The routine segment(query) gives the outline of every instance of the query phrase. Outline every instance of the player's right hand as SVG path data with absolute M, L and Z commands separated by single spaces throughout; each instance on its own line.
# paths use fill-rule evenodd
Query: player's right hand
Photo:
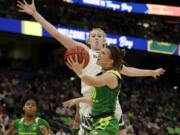
M 162 76 L 165 72 L 166 71 L 162 68 L 160 68 L 153 70 L 152 75 L 152 78 L 153 76 L 156 80 L 157 78 L 158 77 Z
M 30 4 L 27 3 L 26 0 L 22 0 L 24 1 L 22 2 L 18 0 L 17 3 L 18 8 L 19 6 L 19 10 L 17 11 L 22 12 L 23 12 L 28 14 L 32 16 L 36 13 L 36 9 L 35 5 L 34 0 L 32 0 L 32 3 Z

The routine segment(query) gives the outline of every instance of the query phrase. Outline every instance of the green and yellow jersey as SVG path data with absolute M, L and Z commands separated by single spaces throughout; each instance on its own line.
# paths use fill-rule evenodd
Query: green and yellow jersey
M 111 114 L 113 115 L 115 111 L 116 105 L 117 97 L 120 91 L 121 83 L 120 84 L 121 80 L 121 77 L 119 72 L 114 70 L 108 70 L 110 71 L 105 71 L 111 73 L 112 73 L 117 76 L 118 82 L 118 84 L 116 88 L 112 89 L 111 90 L 108 86 L 100 87 L 95 87 L 92 93 L 92 98 L 93 102 L 92 107 L 92 116 L 99 116 L 105 114 Z
M 17 131 L 17 135 L 42 135 L 41 130 L 40 132 L 39 126 L 44 126 L 48 129 L 50 129 L 50 127 L 47 121 L 39 117 L 36 117 L 33 122 L 29 125 L 25 125 L 24 122 L 24 118 L 18 119 L 17 119 L 13 122 L 13 126 L 15 127 Z

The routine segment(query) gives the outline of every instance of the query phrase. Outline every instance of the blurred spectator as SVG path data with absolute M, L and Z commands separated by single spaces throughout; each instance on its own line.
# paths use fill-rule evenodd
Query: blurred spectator
M 65 133 L 63 128 L 60 128 L 56 134 L 57 135 L 67 135 L 66 132 Z

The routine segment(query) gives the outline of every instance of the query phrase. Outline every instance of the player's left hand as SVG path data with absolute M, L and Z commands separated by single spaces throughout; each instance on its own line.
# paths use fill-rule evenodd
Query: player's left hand
M 152 78 L 153 76 L 156 80 L 157 78 L 158 77 L 159 77 L 165 73 L 165 70 L 163 68 L 160 68 L 153 70 L 152 75 Z
M 84 61 L 80 64 L 78 61 L 77 55 L 75 55 L 75 59 L 74 61 L 72 57 L 71 57 L 68 59 L 67 60 L 66 65 L 78 75 L 82 74 L 83 66 L 84 68 L 85 61 L 83 60 Z
M 28 14 L 32 16 L 35 15 L 36 11 L 37 13 L 34 0 L 32 0 L 31 4 L 29 4 L 25 1 L 27 0 L 20 1 L 20 0 L 17 1 L 17 5 L 19 8 L 18 12 L 19 10 L 19 12 L 23 12 Z
M 40 125 L 39 128 L 42 134 L 45 135 L 49 135 L 49 131 L 48 130 L 44 125 Z

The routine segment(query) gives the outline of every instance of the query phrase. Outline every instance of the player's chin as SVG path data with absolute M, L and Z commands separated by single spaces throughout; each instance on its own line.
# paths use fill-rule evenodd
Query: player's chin
M 27 109 L 26 114 L 30 115 L 34 115 L 36 112 L 33 110 L 28 110 Z
M 34 117 L 35 115 L 35 113 L 27 113 L 25 114 L 29 117 Z

